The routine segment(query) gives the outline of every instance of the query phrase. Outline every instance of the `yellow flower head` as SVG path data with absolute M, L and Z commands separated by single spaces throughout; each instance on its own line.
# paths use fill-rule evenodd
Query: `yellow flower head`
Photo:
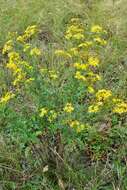
M 107 45 L 107 41 L 103 39 L 99 38 L 101 37 L 98 37 L 94 38 L 94 41 L 98 43 L 103 46 Z
M 73 25 L 69 26 L 66 32 L 65 38 L 68 40 L 72 39 L 73 38 L 78 40 L 83 39 L 84 39 L 84 34 L 83 36 L 84 30 L 79 24 L 74 25 L 76 24 L 71 24 Z
M 6 103 L 15 96 L 15 94 L 11 92 L 7 92 L 0 100 L 0 103 Z
M 39 116 L 43 118 L 43 117 L 47 115 L 48 111 L 48 109 L 44 107 L 45 108 L 42 108 L 41 107 Z
M 100 61 L 99 61 L 98 57 L 89 57 L 88 60 L 89 65 L 94 66 L 94 67 L 98 66 Z
M 75 63 L 74 62 L 74 66 L 76 69 L 83 70 L 87 70 L 88 66 L 87 64 Z
M 9 69 L 14 71 L 14 73 L 17 69 L 18 68 L 16 64 L 14 63 L 7 63 L 6 67 Z
M 88 126 L 81 123 L 77 120 L 72 120 L 74 121 L 70 121 L 69 124 L 70 127 L 76 130 L 77 133 L 79 133 L 83 131 L 87 126 L 88 128 Z
M 31 48 L 30 55 L 39 56 L 41 55 L 41 53 L 40 49 L 36 48 L 33 48 L 32 50 Z
M 50 110 L 48 118 L 48 120 L 50 123 L 54 121 L 57 117 L 58 116 L 56 112 L 54 110 Z
M 35 80 L 34 78 L 30 78 L 25 81 L 26 83 L 30 83 Z
M 19 83 L 25 81 L 26 74 L 22 72 L 19 72 L 17 76 L 13 82 L 14 87 L 15 86 Z
M 17 41 L 21 43 L 25 43 L 25 37 L 20 35 L 20 36 L 17 37 Z
M 78 47 L 81 48 L 91 47 L 93 44 L 94 43 L 90 41 L 86 41 L 86 42 L 79 44 Z
M 10 52 L 8 55 L 9 58 L 9 62 L 12 63 L 18 63 L 20 61 L 20 57 L 19 53 L 15 52 Z
M 3 54 L 7 53 L 13 49 L 13 42 L 14 41 L 10 40 L 6 42 L 3 48 L 2 53 Z
M 93 94 L 95 91 L 93 87 L 92 86 L 88 86 L 88 92 L 91 94 Z
M 84 39 L 84 35 L 80 33 L 76 33 L 78 34 L 73 35 L 73 39 L 80 40 Z
M 91 32 L 95 33 L 99 33 L 103 32 L 103 28 L 102 27 L 98 25 L 94 25 L 93 27 L 92 25 Z
M 96 113 L 100 110 L 100 106 L 98 104 L 94 104 L 94 105 L 89 106 L 88 111 L 88 113 Z
M 86 77 L 82 75 L 81 74 L 78 70 L 75 75 L 75 78 L 79 80 L 81 80 L 85 82 L 87 81 Z
M 80 125 L 80 122 L 77 120 L 72 120 L 74 121 L 70 121 L 69 124 L 71 128 L 75 128 Z
M 104 101 L 108 99 L 112 96 L 112 92 L 110 90 L 102 89 L 100 90 L 96 93 L 97 102 L 98 101 Z
M 123 102 L 116 104 L 113 109 L 113 112 L 116 113 L 120 114 L 127 113 L 127 103 Z
M 24 33 L 26 33 L 24 34 L 30 37 L 36 33 L 38 32 L 38 28 L 37 25 L 31 25 L 33 26 L 28 26 Z
M 31 45 L 28 43 L 27 42 L 24 46 L 23 52 L 24 51 L 25 52 L 30 49 Z
M 71 103 L 67 103 L 64 108 L 64 112 L 69 113 L 73 112 L 74 110 L 74 108 Z
M 78 134 L 79 133 L 83 131 L 83 130 L 89 126 L 82 124 L 79 125 L 79 127 L 78 125 L 76 130 Z

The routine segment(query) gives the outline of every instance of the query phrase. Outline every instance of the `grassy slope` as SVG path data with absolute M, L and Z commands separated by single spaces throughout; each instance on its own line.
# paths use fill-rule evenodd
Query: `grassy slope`
M 127 79 L 127 57 L 126 53 L 127 47 L 126 43 L 127 39 L 126 33 L 127 23 L 127 18 L 126 8 L 127 10 L 126 0 L 113 1 L 111 0 L 92 0 L 93 4 L 88 4 L 84 1 L 74 0 L 67 0 L 63 1 L 59 0 L 50 0 L 46 1 L 42 0 L 6 0 L 0 0 L 0 44 L 2 45 L 5 41 L 8 31 L 22 31 L 29 25 L 35 23 L 45 27 L 59 40 L 64 30 L 64 26 L 67 20 L 73 15 L 79 15 L 90 24 L 93 23 L 101 24 L 109 30 L 111 35 L 110 38 L 112 42 L 107 48 L 104 53 L 103 65 L 102 70 L 104 73 L 104 85 L 110 87 L 115 93 L 119 94 L 122 98 L 127 98 L 127 87 L 126 83 Z M 86 172 L 86 176 L 82 177 L 82 171 L 75 175 L 75 171 L 70 171 L 69 175 L 70 175 L 77 185 L 77 190 L 80 190 L 81 187 L 80 184 L 85 179 L 87 182 L 85 190 L 97 190 L 100 184 L 104 184 L 108 174 L 107 184 L 110 177 L 112 180 L 112 186 L 108 186 L 102 187 L 102 190 L 106 189 L 110 190 L 111 189 L 118 190 L 118 186 L 121 190 L 125 190 L 127 185 L 126 180 L 123 180 L 123 176 L 125 175 L 125 167 L 122 167 L 117 161 L 114 165 L 110 165 L 108 162 L 107 165 L 102 167 L 103 168 L 100 174 L 98 172 L 98 165 L 93 165 L 93 169 L 88 170 L 89 173 Z M 19 175 L 21 171 L 20 164 L 17 160 L 21 158 L 21 152 L 17 149 L 10 152 L 6 144 L 4 144 L 4 140 L 1 136 L 0 143 L 1 141 L 0 153 L 1 151 L 0 158 L 1 166 L 5 168 L 5 173 L 2 173 L 4 177 L 0 178 L 2 184 L 8 184 L 5 189 L 9 190 L 14 189 L 14 184 L 10 183 L 16 180 L 12 178 L 9 182 L 8 177 L 13 172 Z M 42 185 L 46 189 L 53 190 L 57 190 L 57 187 L 52 187 L 52 184 L 47 185 L 46 179 L 43 179 L 43 183 L 37 186 L 40 190 Z M 24 190 L 36 190 L 37 184 L 36 187 L 30 185 L 29 187 L 25 187 Z M 118 182 L 112 175 L 113 171 L 118 178 Z M 7 169 L 6 171 L 6 166 L 10 165 L 9 173 Z M 39 183 L 39 179 L 36 179 L 33 183 Z M 126 183 L 123 188 L 122 187 L 121 183 Z M 12 168 L 16 168 L 17 172 L 12 170 L 15 170 Z

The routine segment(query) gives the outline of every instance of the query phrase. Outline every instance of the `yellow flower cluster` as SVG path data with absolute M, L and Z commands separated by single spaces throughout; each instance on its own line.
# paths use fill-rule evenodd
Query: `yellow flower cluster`
M 12 40 L 8 40 L 5 44 L 3 48 L 2 53 L 3 54 L 9 53 L 13 48 L 13 41 Z
M 43 118 L 43 117 L 47 115 L 48 111 L 48 109 L 44 107 L 45 108 L 42 108 L 41 107 L 39 116 Z
M 96 33 L 100 33 L 104 31 L 102 27 L 98 25 L 94 25 L 93 27 L 92 25 L 91 32 Z
M 97 101 L 100 101 L 98 102 L 103 101 L 104 102 L 105 101 L 111 97 L 112 96 L 112 92 L 110 90 L 102 89 L 100 90 L 98 90 L 97 94 L 96 92 L 96 97 Z
M 82 123 L 77 120 L 72 120 L 74 121 L 70 121 L 69 124 L 70 127 L 76 130 L 77 134 L 78 133 L 82 132 L 85 128 L 89 128 L 88 127 L 87 123 L 86 125 Z
M 27 43 L 25 43 L 24 46 L 23 51 L 26 52 L 31 48 L 31 44 Z
M 76 69 L 75 78 L 84 82 L 88 89 L 89 94 L 90 93 L 94 93 L 94 87 L 96 82 L 101 80 L 101 76 L 98 74 L 93 72 L 93 68 L 91 67 L 95 67 L 99 66 L 100 62 L 100 60 L 96 54 L 95 56 L 95 53 L 91 53 L 91 49 L 90 48 L 94 46 L 95 38 L 100 38 L 100 34 L 102 33 L 106 33 L 106 32 L 101 26 L 97 25 L 92 26 L 91 30 L 92 34 L 90 33 L 89 32 L 90 37 L 89 37 L 91 40 L 84 40 L 83 35 L 85 38 L 85 32 L 86 30 L 87 32 L 87 27 L 85 31 L 84 29 L 83 26 L 80 22 L 79 19 L 75 19 L 74 17 L 73 22 L 71 20 L 71 25 L 68 26 L 65 36 L 65 38 L 70 40 L 77 39 L 78 39 L 77 46 L 78 47 L 72 47 L 69 51 L 73 59 L 75 55 L 76 56 L 78 61 L 73 64 L 73 67 Z M 103 38 L 99 45 L 104 45 L 104 39 Z M 81 38 L 75 38 L 75 35 L 82 36 Z M 97 36 L 98 33 L 99 36 Z M 94 38 L 93 41 L 92 38 Z M 95 36 L 96 33 L 96 37 Z M 88 36 L 88 33 L 87 34 Z M 93 49 L 92 51 L 93 52 Z
M 37 56 L 37 57 L 41 55 L 41 50 L 39 48 L 35 47 L 36 48 L 31 48 L 31 44 L 28 43 L 24 43 L 24 46 L 23 51 L 26 52 L 30 51 L 30 55 L 33 56 Z
M 15 33 L 14 39 L 11 39 L 5 43 L 4 47 L 2 52 L 3 54 L 8 53 L 8 62 L 6 66 L 8 69 L 12 71 L 14 78 L 13 85 L 16 86 L 23 82 L 25 83 L 29 83 L 33 81 L 35 79 L 28 76 L 29 71 L 33 69 L 33 68 L 27 61 L 23 60 L 24 55 L 23 57 L 22 53 L 24 52 L 24 53 L 30 50 L 30 55 L 33 56 L 40 56 L 41 54 L 41 52 L 39 48 L 35 47 L 36 48 L 31 48 L 31 44 L 26 42 L 28 41 L 26 40 L 32 39 L 30 38 L 38 32 L 38 29 L 36 25 L 32 25 L 34 26 L 28 26 L 23 35 L 21 35 L 16 38 L 16 37 L 17 33 Z M 23 47 L 22 46 L 23 50 L 21 53 L 21 54 L 15 51 L 15 47 L 13 47 L 15 43 L 15 37 L 17 40 L 17 41 L 21 43 Z
M 101 90 L 97 90 L 99 91 L 94 95 L 96 96 L 96 100 L 94 104 L 90 106 L 89 105 L 88 112 L 90 113 L 94 113 L 99 112 L 102 107 L 104 104 L 105 103 L 108 101 L 110 101 L 110 104 L 113 109 L 112 110 L 113 113 L 120 114 L 127 113 L 127 103 L 122 100 L 123 99 L 114 98 L 111 91 L 110 90 L 102 89 Z
M 69 26 L 68 26 L 65 36 L 66 39 L 68 40 L 72 39 L 77 40 L 83 40 L 84 38 L 84 30 L 81 24 L 77 23 L 77 20 L 76 23 L 73 19 L 73 23 Z
M 103 46 L 106 45 L 107 45 L 107 41 L 99 37 L 95 37 L 97 38 L 94 38 L 94 41 Z
M 85 48 L 90 47 L 94 44 L 93 43 L 92 41 L 86 41 L 78 45 L 79 48 Z
M 75 75 L 75 78 L 79 80 L 81 80 L 85 82 L 87 83 L 85 84 L 93 85 L 96 81 L 100 81 L 101 79 L 100 75 L 96 74 L 91 71 L 92 72 L 85 73 L 85 75 L 82 75 L 80 71 L 77 71 Z
M 80 70 L 87 70 L 88 66 L 88 64 L 83 64 L 77 62 L 76 64 L 75 62 L 73 66 L 77 69 Z
M 103 104 L 102 102 L 97 102 L 93 104 L 94 105 L 89 106 L 88 111 L 90 113 L 98 113 L 96 112 L 100 111 L 100 109 Z
M 42 118 L 47 117 L 47 119 L 50 123 L 54 121 L 57 117 L 58 115 L 54 110 L 50 110 L 45 107 L 43 108 L 42 109 L 41 107 L 39 116 Z
M 74 110 L 74 108 L 72 104 L 71 103 L 67 103 L 64 108 L 64 110 L 63 108 L 64 112 L 68 113 L 72 113 Z
M 100 61 L 98 57 L 92 57 L 92 56 L 88 58 L 88 61 L 89 65 L 94 66 L 94 67 L 98 66 Z
M 30 55 L 36 56 L 40 56 L 41 54 L 41 52 L 39 48 L 36 47 L 32 49 L 31 48 Z
M 101 90 L 97 90 L 99 91 L 95 94 L 96 99 L 95 103 L 93 105 L 89 106 L 88 111 L 90 113 L 95 113 L 99 111 L 100 111 L 101 107 L 103 106 L 106 101 L 110 99 L 111 96 L 112 98 L 112 92 L 110 90 L 102 89 Z
M 21 35 L 17 37 L 17 41 L 21 43 L 24 43 L 28 40 L 34 35 L 38 32 L 38 29 L 36 25 L 31 25 L 33 26 L 28 26 L 23 35 Z
M 13 75 L 15 78 L 13 82 L 14 87 L 15 86 L 19 84 L 21 82 L 25 82 L 27 80 L 26 77 L 26 72 L 24 72 L 24 68 L 30 70 L 32 69 L 32 65 L 31 67 L 28 62 L 22 60 L 19 54 L 20 53 L 14 52 L 10 52 L 8 55 L 9 61 L 6 66 L 9 69 L 13 72 Z
M 58 116 L 56 112 L 54 110 L 50 110 L 49 113 L 48 120 L 50 123 L 54 121 L 56 118 L 57 120 L 57 116 Z
M 11 92 L 7 92 L 4 96 L 0 98 L 0 103 L 5 103 L 5 104 L 11 99 L 15 96 L 15 94 Z
M 95 93 L 95 92 L 95 88 L 94 90 L 96 82 L 101 80 L 101 75 L 97 74 L 97 69 L 95 74 L 94 72 L 94 67 L 98 67 L 100 64 L 100 60 L 98 56 L 94 51 L 94 46 L 96 49 L 96 44 L 100 46 L 104 46 L 107 45 L 107 41 L 105 39 L 104 34 L 105 36 L 108 32 L 99 25 L 93 25 L 90 31 L 91 32 L 87 32 L 87 28 L 84 30 L 83 26 L 80 22 L 80 19 L 74 18 L 72 18 L 70 23 L 71 23 L 67 28 L 67 30 L 65 36 L 66 39 L 70 40 L 77 39 L 77 46 L 75 47 L 70 48 L 70 51 L 66 51 L 71 54 L 73 60 L 73 58 L 77 58 L 77 62 L 74 63 L 73 66 L 76 70 L 75 75 L 74 77 L 80 81 L 83 81 L 84 83 L 87 87 L 88 92 L 92 94 L 96 93 L 95 94 L 95 101 L 93 105 L 89 106 L 88 111 L 90 113 L 95 113 L 99 111 L 105 103 L 111 101 L 113 102 L 113 96 L 111 91 L 106 89 L 101 89 L 99 90 Z M 113 105 L 113 112 L 121 114 L 126 112 L 126 103 L 122 101 L 123 102 L 114 102 Z M 87 34 L 89 33 L 89 37 L 85 38 L 85 31 Z M 86 40 L 89 39 L 88 41 Z
M 124 114 L 122 113 L 127 113 L 127 103 L 125 102 L 121 99 L 113 98 L 113 100 L 112 100 L 114 105 L 113 108 L 113 113 Z

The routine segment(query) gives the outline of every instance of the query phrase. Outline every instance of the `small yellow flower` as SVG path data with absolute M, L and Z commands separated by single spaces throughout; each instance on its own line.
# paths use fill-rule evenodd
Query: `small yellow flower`
M 80 70 L 87 70 L 88 66 L 87 64 L 75 63 L 74 62 L 74 67 Z
M 87 126 L 83 124 L 79 124 L 81 125 L 77 126 L 77 130 L 76 128 L 77 133 L 79 133 L 83 131 Z
M 113 111 L 115 113 L 121 114 L 126 113 L 127 113 L 127 103 L 123 102 L 119 102 L 121 103 L 118 103 L 114 106 Z
M 13 63 L 7 63 L 6 67 L 9 69 L 13 70 L 14 71 L 18 70 L 17 69 L 17 65 Z
M 113 97 L 112 102 L 116 104 L 121 103 L 123 103 L 123 100 L 119 98 L 114 98 Z
M 75 78 L 79 80 L 81 80 L 85 82 L 87 81 L 86 77 L 82 75 L 81 74 L 78 70 L 75 75 Z
M 8 55 L 9 58 L 9 62 L 12 63 L 18 63 L 20 61 L 20 57 L 19 53 L 15 52 L 10 52 Z
M 39 56 L 41 55 L 41 53 L 40 49 L 36 48 L 33 48 L 32 50 L 31 48 L 30 55 Z
M 78 34 L 73 35 L 73 39 L 79 40 L 84 39 L 84 35 L 80 33 L 76 33 Z
M 17 37 L 17 41 L 21 43 L 25 43 L 25 39 L 23 35 L 22 37 L 21 35 Z
M 30 78 L 25 81 L 26 83 L 30 83 L 35 80 L 34 78 Z
M 112 92 L 110 90 L 102 89 L 100 90 L 96 93 L 97 102 L 98 101 L 104 101 L 108 99 L 112 96 Z
M 10 40 L 6 42 L 3 48 L 2 53 L 3 54 L 7 53 L 13 49 L 13 42 L 14 41 Z
M 91 32 L 96 33 L 98 33 L 103 32 L 103 28 L 102 27 L 98 25 L 94 25 L 93 27 L 92 25 Z
M 79 48 L 83 48 L 90 47 L 92 46 L 93 42 L 89 41 L 85 41 L 87 42 L 82 43 L 79 45 L 78 46 Z
M 23 35 L 18 36 L 17 39 L 18 42 L 25 44 L 28 39 L 29 39 L 38 32 L 38 29 L 36 25 L 32 25 L 34 26 L 28 26 Z
M 88 86 L 88 92 L 92 94 L 95 92 L 94 88 L 92 86 Z
M 0 100 L 0 103 L 6 103 L 15 96 L 15 94 L 11 92 L 7 92 Z
M 84 129 L 88 127 L 89 126 L 82 124 L 84 123 L 81 123 L 77 120 L 72 120 L 74 121 L 70 121 L 69 124 L 70 127 L 76 130 L 77 133 L 79 133 L 83 131 Z
M 89 65 L 94 66 L 94 67 L 98 66 L 100 61 L 99 60 L 97 57 L 89 57 L 88 60 Z
M 80 122 L 77 120 L 72 120 L 74 121 L 70 121 L 69 124 L 71 128 L 75 128 L 80 125 Z
M 88 113 L 96 113 L 100 110 L 100 106 L 96 104 L 94 105 L 89 106 L 88 111 Z
M 98 43 L 103 46 L 104 44 L 104 46 L 107 45 L 107 41 L 103 39 L 99 38 L 101 37 L 98 37 L 94 38 L 94 41 Z
M 65 37 L 68 41 L 69 40 L 73 38 L 78 40 L 83 39 L 84 39 L 84 34 L 83 36 L 84 30 L 79 24 L 75 24 L 77 25 L 74 24 L 70 26 L 69 26 L 66 32 Z
M 58 116 L 56 112 L 54 110 L 50 110 L 48 118 L 48 120 L 50 123 L 54 121 L 57 117 Z
M 45 108 L 41 108 L 40 111 L 40 112 L 39 116 L 43 118 L 45 116 L 48 114 L 48 109 L 44 107 Z
M 67 103 L 64 108 L 64 112 L 69 113 L 73 112 L 74 110 L 74 108 L 71 103 Z
M 15 86 L 19 83 L 24 81 L 26 76 L 26 74 L 22 72 L 21 72 L 19 73 L 18 74 L 18 75 L 13 82 L 14 87 Z
M 31 45 L 28 43 L 27 42 L 24 46 L 23 52 L 24 51 L 25 52 L 30 49 Z

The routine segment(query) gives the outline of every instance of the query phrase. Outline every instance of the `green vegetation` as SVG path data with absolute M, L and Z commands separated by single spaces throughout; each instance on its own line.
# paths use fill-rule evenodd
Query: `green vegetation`
M 38 0 L 16 0 L 0 0 L 0 76 L 0 182 L 0 189 L 5 190 L 116 190 L 127 190 L 127 82 L 127 57 L 126 53 L 127 47 L 127 40 L 126 31 L 127 25 L 126 0 L 67 0 L 63 1 L 59 0 L 50 1 Z

